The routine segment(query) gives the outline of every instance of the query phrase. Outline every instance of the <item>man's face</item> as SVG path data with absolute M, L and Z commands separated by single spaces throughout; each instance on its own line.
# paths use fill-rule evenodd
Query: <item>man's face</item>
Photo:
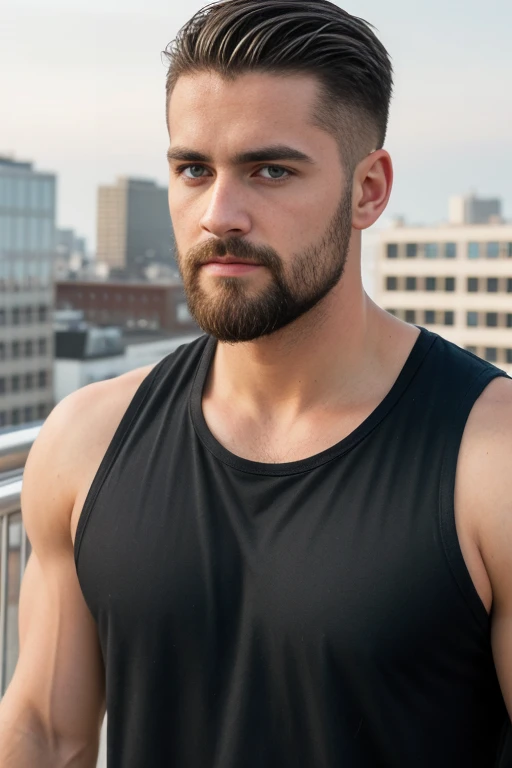
M 169 204 L 177 247 L 177 258 L 191 312 L 204 331 L 225 342 L 249 341 L 274 332 L 292 322 L 319 303 L 341 278 L 351 238 L 351 182 L 344 175 L 336 139 L 313 124 L 314 107 L 318 96 L 318 83 L 310 76 L 281 76 L 257 73 L 245 74 L 231 82 L 212 72 L 179 77 L 171 98 L 169 112 L 170 144 Z

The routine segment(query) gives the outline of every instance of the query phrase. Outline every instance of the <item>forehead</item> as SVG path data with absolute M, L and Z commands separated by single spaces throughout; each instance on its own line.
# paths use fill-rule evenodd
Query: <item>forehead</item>
M 200 72 L 179 77 L 169 102 L 169 126 L 171 145 L 184 145 L 199 149 L 206 142 L 231 146 L 239 143 L 312 142 L 320 134 L 326 134 L 313 123 L 313 116 L 319 93 L 319 84 L 313 76 L 293 75 L 276 75 L 264 73 L 247 73 L 230 80 L 216 73 Z

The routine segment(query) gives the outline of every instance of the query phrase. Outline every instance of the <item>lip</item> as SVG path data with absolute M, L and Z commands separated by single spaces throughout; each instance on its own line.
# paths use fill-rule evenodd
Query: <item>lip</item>
M 202 270 L 211 275 L 229 277 L 239 276 L 253 272 L 262 266 L 253 262 L 242 261 L 238 261 L 234 259 L 221 259 L 208 262 L 202 266 Z

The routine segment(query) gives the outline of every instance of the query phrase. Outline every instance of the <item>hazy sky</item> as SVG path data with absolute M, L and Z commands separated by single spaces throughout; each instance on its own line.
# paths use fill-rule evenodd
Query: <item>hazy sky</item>
M 167 179 L 164 103 L 165 66 L 160 54 L 185 20 L 205 3 L 190 0 L 9 0 L 3 2 L 0 25 L 0 151 L 12 151 L 20 159 L 33 159 L 38 169 L 58 172 L 58 225 L 74 227 L 94 245 L 97 185 L 113 182 L 118 174 L 151 177 L 165 184 Z M 506 217 L 512 219 L 512 4 L 511 0 L 346 0 L 342 7 L 372 23 L 393 58 L 396 82 L 387 145 L 395 164 L 395 184 L 387 214 L 404 214 L 411 222 L 428 223 L 446 218 L 448 196 L 474 190 L 483 195 L 503 197 Z

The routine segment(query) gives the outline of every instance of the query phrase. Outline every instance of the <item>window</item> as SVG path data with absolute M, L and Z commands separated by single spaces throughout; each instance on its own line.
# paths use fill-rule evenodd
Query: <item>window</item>
M 6 324 L 6 313 L 5 309 L 0 309 L 0 326 L 5 326 Z
M 506 253 L 508 258 L 512 258 L 512 242 L 508 242 L 510 243 L 507 243 Z
M 436 291 L 436 287 L 437 281 L 436 277 L 427 277 L 425 283 L 425 287 L 427 291 Z
M 467 314 L 467 326 L 470 327 L 477 327 L 478 325 L 478 313 L 475 311 L 468 311 Z
M 0 427 L 6 426 L 7 424 L 7 415 L 6 411 L 0 411 Z
M 33 341 L 31 340 L 26 340 L 24 344 L 24 356 L 27 357 L 32 357 L 33 353 Z
M 435 311 L 433 310 L 425 310 L 425 324 L 430 325 L 436 324 L 435 323 Z
M 417 282 L 416 277 L 406 277 L 406 290 L 409 291 L 414 291 L 416 290 Z
M 468 277 L 467 280 L 467 291 L 470 292 L 478 292 L 478 278 L 474 277 Z
M 417 255 L 417 244 L 415 243 L 407 243 L 406 246 L 406 257 L 409 258 L 415 258 Z
M 475 355 L 477 354 L 477 347 L 475 346 L 466 346 L 465 349 L 469 352 Z
M 454 324 L 454 312 L 452 311 L 445 311 L 444 314 L 444 325 L 447 326 L 453 326 Z
M 497 360 L 497 348 L 493 347 L 486 347 L 485 350 L 485 360 L 489 362 L 496 362 Z
M 506 361 L 508 364 L 512 364 L 512 349 L 506 349 Z
M 507 313 L 506 318 L 506 324 L 508 328 L 512 327 L 512 313 Z
M 438 254 L 438 247 L 437 243 L 425 243 L 425 257 L 428 258 L 437 258 Z
M 498 292 L 498 278 L 487 278 L 487 292 Z
M 480 256 L 480 247 L 479 243 L 474 242 L 470 242 L 469 244 L 468 242 L 468 258 L 472 259 L 479 258 Z
M 455 278 L 453 277 L 447 277 L 445 280 L 445 291 L 448 292 L 454 292 L 455 290 Z
M 507 278 L 507 292 L 512 293 L 512 278 Z
M 457 253 L 456 244 L 456 243 L 449 242 L 445 244 L 445 258 L 456 258 Z
M 397 258 L 398 256 L 398 245 L 396 244 L 387 244 L 387 258 Z M 130 300 L 132 300 L 131 295 L 130 296 Z
M 5 360 L 6 358 L 6 345 L 4 342 L 0 342 L 0 360 Z
M 45 404 L 38 404 L 37 409 L 37 415 L 39 419 L 44 419 L 46 414 L 46 408 Z
M 18 425 L 20 422 L 20 409 L 17 408 L 12 410 L 11 415 L 11 421 L 12 425 Z
M 27 306 L 24 311 L 25 315 L 25 323 L 28 324 L 32 324 L 33 320 L 33 311 L 31 306 Z
M 33 373 L 26 373 L 24 377 L 24 389 L 28 391 L 33 389 L 33 383 L 34 385 L 33 378 Z
M 11 377 L 11 390 L 12 392 L 16 392 L 20 391 L 20 376 L 16 374 Z
M 0 394 L 4 394 L 6 391 L 6 380 L 4 376 L 0 377 Z
M 486 326 L 489 327 L 497 327 L 498 321 L 498 316 L 497 312 L 487 312 L 486 315 Z
M 388 276 L 386 279 L 386 290 L 397 290 L 397 278 L 393 276 Z
M 44 388 L 46 387 L 48 382 L 48 377 L 47 372 L 48 371 L 44 370 L 38 372 L 38 387 L 40 388 Z
M 12 314 L 11 316 L 13 325 L 19 325 L 20 323 L 20 308 L 15 306 L 12 310 Z
M 33 408 L 32 406 L 28 406 L 24 408 L 24 421 L 25 423 L 30 422 L 33 420 Z
M 39 355 L 43 355 L 47 353 L 47 340 L 43 338 L 39 338 L 41 339 L 38 339 L 38 353 Z
M 416 321 L 416 311 L 414 310 L 410 310 L 406 309 L 405 312 L 405 321 L 409 323 L 415 323 Z
M 48 307 L 41 304 L 38 308 L 38 320 L 39 322 L 43 322 L 47 321 L 48 317 Z
M 12 359 L 18 359 L 20 356 L 20 342 L 18 341 L 13 341 L 11 347 L 11 355 Z
M 392 309 L 388 308 L 384 310 L 391 315 L 395 316 L 397 315 L 397 311 L 396 309 Z
M 486 245 L 486 258 L 499 258 L 499 242 L 488 242 Z

